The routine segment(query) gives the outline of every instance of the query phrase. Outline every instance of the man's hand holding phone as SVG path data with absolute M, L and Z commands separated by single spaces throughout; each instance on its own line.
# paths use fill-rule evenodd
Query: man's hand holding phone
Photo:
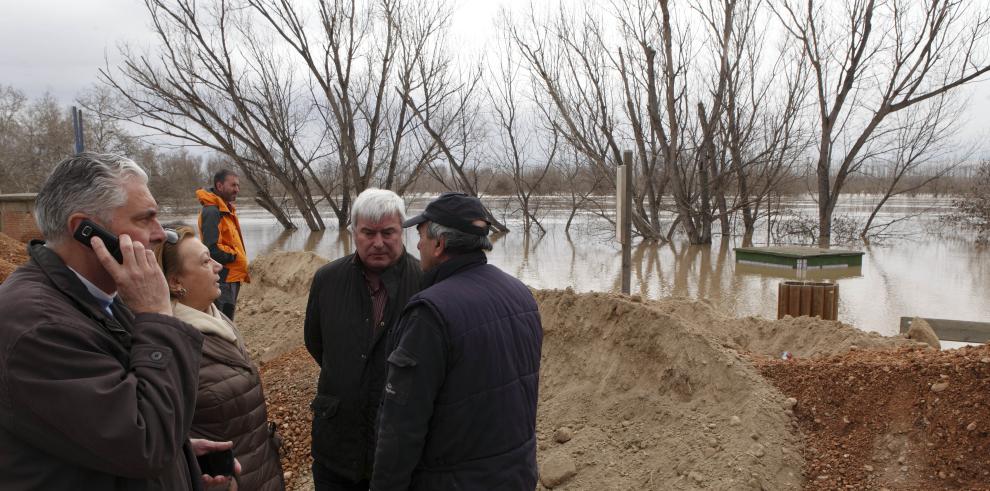
M 153 251 L 147 249 L 139 242 L 132 241 L 128 235 L 123 234 L 118 237 L 122 263 L 118 263 L 99 236 L 93 236 L 90 243 L 97 257 L 104 268 L 115 281 L 121 300 L 135 313 L 157 313 L 167 315 L 173 315 L 167 282 L 156 261 Z

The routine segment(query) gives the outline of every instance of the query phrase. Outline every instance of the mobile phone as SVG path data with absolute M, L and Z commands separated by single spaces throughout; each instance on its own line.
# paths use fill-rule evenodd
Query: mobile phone
M 213 452 L 198 456 L 197 459 L 202 474 L 213 476 L 232 476 L 234 473 L 234 455 L 232 449 L 229 449 L 221 451 Z
M 88 219 L 83 219 L 76 229 L 73 235 L 75 239 L 88 247 L 92 247 L 90 241 L 93 236 L 100 237 L 107 249 L 117 262 L 123 264 L 123 259 L 120 250 L 119 241 L 116 236 L 96 224 Z

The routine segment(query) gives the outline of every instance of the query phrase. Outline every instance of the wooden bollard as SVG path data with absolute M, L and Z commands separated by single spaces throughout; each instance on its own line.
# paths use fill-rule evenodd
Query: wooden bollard
M 800 298 L 801 282 L 788 282 L 788 308 L 787 313 L 793 316 L 798 316 L 800 309 Z
M 803 316 L 819 317 L 825 320 L 837 320 L 838 306 L 838 284 L 813 282 L 788 281 L 779 283 L 778 290 L 778 320 L 786 315 L 794 317 Z
M 812 312 L 824 312 L 825 292 L 825 288 L 813 288 L 812 303 Z
M 812 285 L 806 283 L 801 286 L 800 295 L 800 315 L 804 316 L 807 315 L 811 315 L 812 297 L 812 293 L 813 289 Z

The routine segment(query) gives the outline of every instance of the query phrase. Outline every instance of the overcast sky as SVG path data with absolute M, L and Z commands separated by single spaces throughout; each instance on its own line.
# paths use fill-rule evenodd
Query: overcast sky
M 10 85 L 24 92 L 32 99 L 48 92 L 69 104 L 79 92 L 97 81 L 97 71 L 107 60 L 116 61 L 117 47 L 123 43 L 146 46 L 155 41 L 148 28 L 148 16 L 141 0 L 0 0 L 0 84 Z M 451 35 L 472 49 L 481 49 L 494 33 L 494 21 L 500 6 L 524 6 L 529 0 L 459 0 L 455 4 Z
M 67 105 L 71 104 L 74 97 L 97 81 L 97 71 L 108 56 L 112 63 L 116 59 L 117 47 L 122 43 L 147 45 L 153 41 L 147 27 L 147 15 L 141 0 L 0 0 L 0 84 L 13 86 L 34 99 L 48 92 Z M 458 0 L 454 11 L 452 36 L 461 41 L 457 46 L 467 46 L 472 50 L 483 49 L 488 42 L 493 42 L 495 17 L 501 5 L 523 11 L 529 0 Z M 990 140 L 990 80 L 983 81 L 964 90 L 971 96 L 969 108 L 961 117 L 969 121 L 964 136 L 969 139 Z

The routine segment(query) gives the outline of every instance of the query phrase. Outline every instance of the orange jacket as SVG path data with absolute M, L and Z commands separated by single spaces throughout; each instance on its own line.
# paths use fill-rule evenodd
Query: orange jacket
M 199 227 L 201 238 L 210 251 L 211 257 L 223 265 L 225 270 L 221 272 L 221 280 L 229 283 L 242 282 L 249 283 L 248 264 L 247 256 L 235 207 L 214 193 L 212 189 L 197 189 L 196 195 L 203 207 L 199 219 Z

